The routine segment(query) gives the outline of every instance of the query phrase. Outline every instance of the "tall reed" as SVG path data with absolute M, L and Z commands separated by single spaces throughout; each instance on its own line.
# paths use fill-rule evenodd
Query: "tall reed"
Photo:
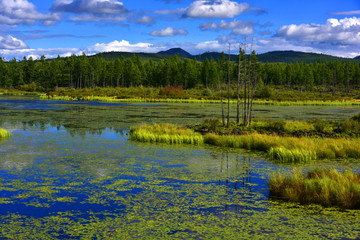
M 276 197 L 288 201 L 297 202 L 305 204 L 312 204 L 310 203 L 320 204 L 327 207 L 332 206 L 336 206 L 348 209 L 360 209 L 360 175 L 348 171 L 340 172 L 335 169 L 330 169 L 316 168 L 308 173 L 304 174 L 297 170 L 294 170 L 292 175 L 282 175 L 280 174 L 272 176 L 268 182 L 271 197 Z

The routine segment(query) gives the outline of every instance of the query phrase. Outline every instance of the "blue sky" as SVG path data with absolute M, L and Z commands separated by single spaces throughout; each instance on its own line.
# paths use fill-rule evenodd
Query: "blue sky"
M 88 55 L 106 51 L 156 52 L 179 46 L 194 55 L 208 51 L 227 51 L 229 43 L 231 43 L 231 51 L 236 54 L 239 43 L 243 43 L 246 36 L 247 42 L 253 42 L 253 49 L 260 53 L 277 50 L 291 50 L 321 53 L 345 57 L 354 57 L 360 55 L 360 0 L 354 0 L 300 0 L 250 0 L 246 1 L 232 0 L 47 0 L 0 0 L 0 55 L 7 59 L 28 57 L 39 58 L 42 54 L 47 57 L 68 56 L 84 52 Z

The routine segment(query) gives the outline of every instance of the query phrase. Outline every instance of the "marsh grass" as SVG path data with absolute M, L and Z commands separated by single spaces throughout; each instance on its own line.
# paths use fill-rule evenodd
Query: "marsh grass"
M 130 130 L 130 136 L 132 140 L 136 140 L 142 142 L 160 143 L 175 144 L 191 144 L 196 145 L 203 144 L 203 137 L 199 134 L 189 129 L 185 129 L 175 125 L 169 124 L 155 124 L 151 126 L 143 125 L 139 126 Z
M 268 182 L 271 197 L 276 197 L 288 201 L 297 202 L 305 204 L 320 204 L 327 207 L 334 206 L 349 209 L 360 209 L 360 175 L 358 175 L 348 171 L 340 172 L 335 169 L 316 168 L 308 173 L 304 174 L 298 170 L 294 170 L 292 175 L 282 175 L 280 174 L 272 176 Z
M 11 136 L 11 133 L 8 131 L 4 129 L 0 128 L 0 140 L 5 139 Z
M 287 137 L 275 135 L 260 134 L 256 132 L 242 135 L 225 135 L 221 136 L 216 134 L 211 134 L 201 135 L 190 129 L 185 129 L 176 125 L 164 124 L 155 124 L 151 126 L 144 125 L 130 129 L 130 136 L 132 140 L 144 142 L 156 142 L 172 144 L 193 144 L 197 145 L 205 143 L 211 145 L 223 147 L 240 148 L 250 150 L 254 150 L 266 152 L 269 158 L 281 162 L 305 162 L 320 159 L 333 159 L 360 158 L 359 138 L 322 138 L 300 137 Z
M 205 143 L 218 146 L 238 148 L 244 148 L 250 150 L 257 150 L 267 152 L 269 158 L 275 160 L 282 162 L 304 162 L 312 160 L 323 159 L 359 158 L 360 154 L 359 139 L 357 138 L 352 139 L 342 138 L 332 139 L 332 138 L 288 137 L 282 137 L 274 135 L 270 135 L 254 133 L 236 136 L 221 136 L 213 134 L 209 134 L 205 136 Z

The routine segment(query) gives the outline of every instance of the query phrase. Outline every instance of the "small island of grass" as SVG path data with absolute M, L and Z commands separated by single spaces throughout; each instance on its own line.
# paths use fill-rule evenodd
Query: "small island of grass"
M 309 204 L 313 203 L 322 205 L 326 207 L 332 206 L 336 206 L 347 209 L 360 209 L 360 175 L 348 171 L 340 172 L 335 169 L 329 169 L 317 168 L 305 174 L 299 171 L 295 170 L 292 175 L 287 175 L 279 174 L 272 177 L 269 181 L 270 197 L 305 204 Z

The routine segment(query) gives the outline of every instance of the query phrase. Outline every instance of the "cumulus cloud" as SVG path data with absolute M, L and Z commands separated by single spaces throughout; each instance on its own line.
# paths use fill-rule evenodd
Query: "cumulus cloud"
M 130 12 L 124 5 L 123 3 L 117 0 L 56 0 L 53 4 L 51 9 L 53 12 L 64 13 L 68 13 L 77 14 L 78 16 L 70 18 L 71 21 L 78 22 L 85 22 L 89 21 L 93 22 L 106 21 L 117 22 L 126 20 L 126 14 Z
M 165 37 L 169 36 L 182 35 L 187 35 L 188 33 L 187 31 L 182 28 L 180 29 L 175 29 L 171 27 L 167 27 L 167 28 L 157 31 L 152 31 L 151 34 L 153 36 Z
M 39 48 L 41 49 L 17 49 L 13 50 L 7 49 L 0 49 L 0 56 L 5 57 L 5 59 L 10 59 L 14 58 L 19 59 L 23 59 L 24 56 L 28 58 L 31 57 L 34 59 L 38 59 L 43 55 L 47 57 L 45 58 L 56 58 L 59 54 L 62 58 L 63 57 L 71 56 L 73 54 L 80 55 L 81 51 L 78 50 L 80 49 L 72 48 L 59 48 L 43 49 Z
M 103 14 L 119 14 L 128 12 L 123 3 L 116 0 L 77 0 L 73 1 L 65 0 L 58 0 L 53 3 L 52 10 L 56 12 L 82 13 Z
M 163 46 L 156 45 L 149 43 L 145 43 L 139 42 L 141 43 L 132 44 L 125 40 L 121 40 L 123 41 L 115 41 L 108 43 L 98 43 L 93 46 L 87 47 L 85 50 L 86 53 L 92 54 L 100 52 L 110 52 L 114 51 L 129 52 L 157 52 L 165 49 L 164 48 Z
M 355 45 L 360 46 L 360 18 L 352 17 L 354 18 L 345 18 L 340 20 L 332 18 L 327 20 L 325 24 L 322 25 L 318 24 L 314 24 L 288 25 L 281 27 L 277 32 L 276 36 L 285 38 L 286 39 L 301 42 L 314 43 L 314 44 L 318 43 L 337 46 Z
M 311 24 L 287 25 L 280 28 L 274 36 L 267 38 L 258 39 L 256 45 L 257 49 L 261 51 L 282 50 L 291 50 L 326 54 L 343 57 L 354 57 L 360 55 L 360 18 L 352 17 L 354 18 L 334 19 L 332 18 L 327 20 L 325 24 Z
M 250 8 L 250 5 L 247 3 L 238 3 L 234 1 L 226 0 L 195 0 L 188 8 L 184 16 L 192 18 L 232 18 L 242 13 Z
M 248 21 L 239 21 L 233 20 L 235 21 L 228 22 L 221 20 L 222 21 L 218 24 L 213 22 L 208 22 L 200 25 L 201 30 L 206 31 L 204 30 L 209 30 L 213 29 L 218 30 L 232 30 L 232 34 L 239 35 L 251 35 L 255 33 L 254 28 L 255 23 Z
M 0 49 L 21 49 L 28 48 L 28 46 L 22 41 L 9 35 L 1 36 L 0 34 Z
M 21 24 L 30 25 L 34 25 L 38 21 L 42 22 L 45 25 L 52 25 L 56 23 L 56 22 L 60 20 L 59 16 L 56 14 L 43 14 L 37 11 L 34 4 L 25 0 L 0 0 L 0 24 L 11 25 Z

